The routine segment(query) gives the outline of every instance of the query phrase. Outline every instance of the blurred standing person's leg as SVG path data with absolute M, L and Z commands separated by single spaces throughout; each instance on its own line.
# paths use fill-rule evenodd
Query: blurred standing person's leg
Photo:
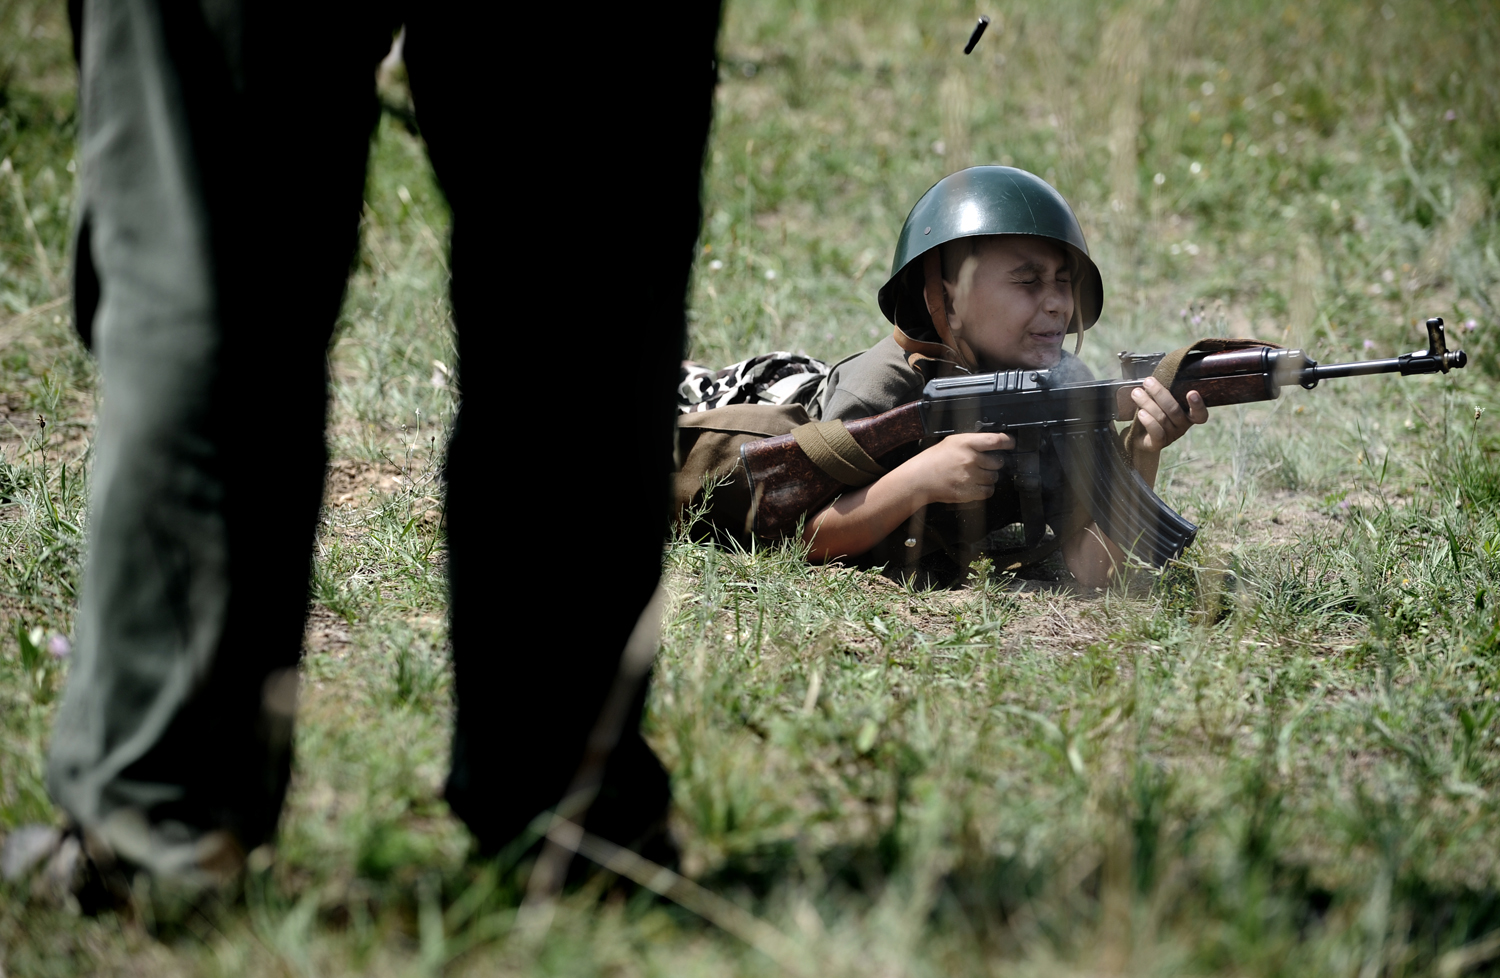
M 285 791 L 310 552 L 324 464 L 325 352 L 355 241 L 374 104 L 371 75 L 389 43 L 389 18 L 380 9 L 86 0 L 82 17 L 82 223 L 77 280 L 79 327 L 99 355 L 103 386 L 78 655 L 54 735 L 48 780 L 58 804 L 127 859 L 160 874 L 211 876 L 272 833 Z M 407 49 L 421 121 L 455 213 L 455 305 L 464 367 L 464 404 L 448 472 L 459 718 L 449 796 L 488 850 L 503 844 L 568 786 L 627 637 L 659 574 L 684 293 L 698 222 L 698 181 L 712 90 L 716 5 L 594 26 L 507 15 L 503 35 L 439 6 L 413 14 Z M 626 842 L 661 817 L 668 797 L 664 772 L 638 736 L 639 698 L 589 825 Z M 576 88 L 522 74 L 493 47 L 557 35 L 559 72 L 592 72 L 589 100 L 575 101 Z M 618 382 L 573 392 L 552 387 L 552 343 Z M 520 567 L 534 590 L 506 596 L 501 573 Z M 527 383 L 537 362 L 547 374 L 534 388 Z
M 81 228 L 75 269 L 78 325 L 99 359 L 103 389 L 93 470 L 89 555 L 77 625 L 77 656 L 50 746 L 49 785 L 55 799 L 79 823 L 132 863 L 164 875 L 213 878 L 273 832 L 286 788 L 309 565 L 324 466 L 325 356 L 356 241 L 369 136 L 377 115 L 372 72 L 390 43 L 391 18 L 368 4 L 170 3 L 153 0 L 84 0 L 81 21 Z
M 425 5 L 409 13 L 405 53 L 418 119 L 453 212 L 453 301 L 459 337 L 462 404 L 449 455 L 448 530 L 458 712 L 447 797 L 488 851 L 506 844 L 568 789 L 634 623 L 657 585 L 668 516 L 675 387 L 683 345 L 684 299 L 700 217 L 700 173 L 711 111 L 718 4 L 689 2 L 618 10 L 601 19 L 510 7 L 492 32 Z M 637 695 L 588 821 L 590 829 L 628 845 L 660 822 L 670 797 L 665 772 L 638 733 L 644 688 Z M 513 56 L 524 49 L 546 54 L 543 60 Z

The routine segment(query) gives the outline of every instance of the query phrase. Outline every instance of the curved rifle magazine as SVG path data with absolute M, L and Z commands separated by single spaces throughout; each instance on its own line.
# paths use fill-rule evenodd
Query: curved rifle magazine
M 1178 557 L 1194 539 L 1198 528 L 1164 503 L 1146 484 L 1139 474 L 1126 464 L 1117 447 L 1117 439 L 1112 426 L 1107 425 L 1099 428 L 1078 430 L 1053 430 L 1052 442 L 1073 490 L 1085 500 L 1094 519 L 1106 535 L 1138 559 L 1157 568 Z

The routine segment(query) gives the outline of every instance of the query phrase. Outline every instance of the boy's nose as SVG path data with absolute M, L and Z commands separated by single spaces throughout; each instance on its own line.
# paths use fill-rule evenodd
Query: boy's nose
M 1046 310 L 1050 313 L 1066 316 L 1071 316 L 1073 301 L 1071 283 L 1053 282 L 1051 288 L 1047 290 L 1045 305 Z

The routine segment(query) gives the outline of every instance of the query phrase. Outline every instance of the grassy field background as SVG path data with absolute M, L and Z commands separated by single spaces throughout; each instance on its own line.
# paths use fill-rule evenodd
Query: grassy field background
M 1197 0 L 870 4 L 729 0 L 722 38 L 717 117 L 705 175 L 705 222 L 691 300 L 691 357 L 715 364 L 778 348 L 834 359 L 871 345 L 887 328 L 874 303 L 905 211 L 940 176 L 969 163 L 1012 163 L 1045 175 L 1076 207 L 1105 278 L 1105 311 L 1083 354 L 1105 376 L 1118 350 L 1167 350 L 1204 335 L 1249 335 L 1303 346 L 1322 361 L 1387 356 L 1421 345 L 1420 320 L 1441 314 L 1472 365 L 1451 376 L 1335 382 L 1255 408 L 1217 410 L 1168 457 L 1159 491 L 1203 528 L 1184 565 L 1105 595 L 1016 581 L 980 568 L 968 589 L 913 593 L 862 571 L 809 567 L 792 548 L 729 554 L 679 539 L 667 549 L 669 601 L 648 719 L 650 737 L 673 774 L 684 874 L 761 920 L 750 944 L 671 902 L 584 890 L 561 899 L 546 929 L 515 926 L 524 866 L 470 862 L 466 834 L 438 799 L 449 726 L 441 493 L 436 473 L 455 398 L 443 251 L 447 217 L 417 138 L 387 113 L 375 141 L 361 253 L 332 352 L 332 454 L 304 658 L 296 777 L 276 850 L 255 855 L 241 903 L 200 914 L 85 917 L 0 885 L 0 967 L 6 975 L 606 974 L 611 975 L 1466 975 L 1500 971 L 1500 475 L 1494 382 L 1499 373 L 1500 9 L 1483 2 L 1214 3 Z M 0 195 L 0 836 L 27 822 L 59 820 L 41 785 L 46 734 L 61 686 L 83 546 L 96 379 L 62 301 L 75 172 L 75 83 L 61 4 L 0 0 Z M 995 19 L 972 56 L 959 53 L 978 13 Z M 394 107 L 405 99 L 398 76 L 383 91 Z

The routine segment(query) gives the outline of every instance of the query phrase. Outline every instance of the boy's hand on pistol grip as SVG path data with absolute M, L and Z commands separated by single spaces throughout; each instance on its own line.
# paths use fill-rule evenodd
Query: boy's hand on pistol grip
M 1190 391 L 1187 397 L 1189 410 L 1185 411 L 1164 385 L 1154 378 L 1147 378 L 1142 387 L 1132 391 L 1132 398 L 1137 408 L 1135 417 L 1145 430 L 1145 437 L 1140 441 L 1136 450 L 1157 453 L 1183 436 L 1192 425 L 1207 422 L 1208 412 L 1198 391 Z
M 990 453 L 1014 449 L 1015 443 L 1011 435 L 1000 433 L 969 433 L 951 435 L 922 453 L 925 496 L 928 503 L 961 503 L 987 499 L 993 495 L 1003 466 L 1003 458 Z

